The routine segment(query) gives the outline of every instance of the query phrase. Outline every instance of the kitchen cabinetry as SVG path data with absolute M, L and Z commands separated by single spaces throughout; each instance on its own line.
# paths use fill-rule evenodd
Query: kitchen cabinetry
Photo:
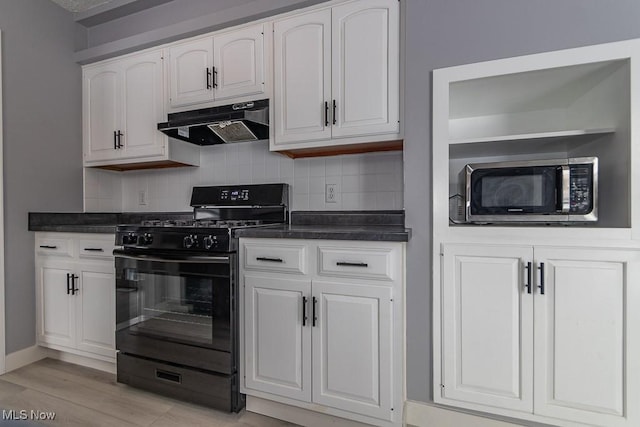
M 575 248 L 457 244 L 444 244 L 443 250 L 441 294 L 442 308 L 442 369 L 440 391 L 435 397 L 436 402 L 476 409 L 501 408 L 504 415 L 515 416 L 513 410 L 547 418 L 538 421 L 553 423 L 565 421 L 604 426 L 637 426 L 640 414 L 633 404 L 639 398 L 634 352 L 638 347 L 637 329 L 638 316 L 632 313 L 635 306 L 640 303 L 640 250 L 600 248 Z
M 377 425 L 400 425 L 402 418 L 402 273 L 403 247 L 402 243 L 313 241 L 278 239 L 243 239 L 240 251 L 243 318 L 244 392 L 249 395 Z
M 263 94 L 265 94 L 264 24 L 252 26 L 218 34 L 204 38 L 194 40 L 172 46 L 168 49 L 169 61 L 169 107 L 174 108 Z
M 137 165 L 154 163 L 158 165 L 197 165 L 199 161 L 199 152 L 197 148 L 176 140 L 170 140 L 163 134 L 157 130 L 157 123 L 165 120 L 163 65 L 163 54 L 161 49 L 127 56 L 121 59 L 107 61 L 83 67 L 83 119 L 84 165 L 116 169 L 128 169 L 127 165 Z
M 393 140 L 399 139 L 399 3 L 394 0 L 359 0 L 287 18 L 274 22 L 274 137 L 270 149 L 277 151 Z
M 114 235 L 102 235 L 55 233 L 36 233 L 36 283 L 37 331 L 38 345 L 106 361 L 115 361 L 115 286 L 114 263 L 111 253 L 114 247 Z

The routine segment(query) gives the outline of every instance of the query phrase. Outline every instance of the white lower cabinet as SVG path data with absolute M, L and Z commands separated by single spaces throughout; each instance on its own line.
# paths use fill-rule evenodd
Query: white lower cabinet
M 402 419 L 402 280 L 403 244 L 382 242 L 340 242 L 275 239 L 241 239 L 240 260 L 241 283 L 244 290 L 243 313 L 244 373 L 244 392 L 249 395 L 376 425 L 399 425 Z M 380 261 L 380 254 L 386 254 L 390 278 L 377 274 L 378 279 L 369 278 L 379 268 L 370 261 Z M 328 272 L 326 257 L 323 269 L 322 254 L 344 252 L 343 258 L 332 260 L 337 268 Z M 306 258 L 286 257 L 293 247 Z M 300 265 L 309 267 L 307 273 L 293 267 Z
M 79 235 L 56 233 L 38 233 L 36 240 L 36 268 L 37 340 L 39 345 L 106 361 L 113 361 L 115 356 L 115 278 L 113 257 L 111 256 L 114 240 L 113 235 Z M 68 252 L 58 252 L 57 245 L 42 245 L 41 243 L 50 241 L 52 235 L 57 242 L 67 242 Z M 89 254 L 83 260 L 85 251 Z
M 529 414 L 525 418 L 557 425 L 640 426 L 640 413 L 638 409 L 640 368 L 638 364 L 640 317 L 635 313 L 640 303 L 640 250 L 629 249 L 444 244 L 443 249 L 441 296 L 441 392 L 434 400 L 440 403 L 517 417 L 519 412 Z

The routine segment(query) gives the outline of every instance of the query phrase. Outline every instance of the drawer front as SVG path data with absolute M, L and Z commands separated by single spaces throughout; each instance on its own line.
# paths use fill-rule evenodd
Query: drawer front
M 117 353 L 117 382 L 129 385 L 156 393 L 161 394 L 229 412 L 236 410 L 237 402 L 233 402 L 232 395 L 232 383 L 236 380 L 235 375 L 221 375 L 174 365 L 166 364 L 160 361 L 135 357 L 125 354 Z
M 287 244 L 245 243 L 243 247 L 244 270 L 253 270 L 283 272 L 298 274 L 307 274 L 307 249 L 306 245 Z
M 398 251 L 392 248 L 336 247 L 322 245 L 318 247 L 318 275 L 323 276 L 328 276 L 371 279 L 390 281 L 396 280 L 399 273 L 398 268 L 394 268 L 397 261 Z
M 36 236 L 36 251 L 38 255 L 49 255 L 69 257 L 73 256 L 71 240 L 67 238 L 43 236 Z
M 113 236 L 109 239 L 81 238 L 77 240 L 78 248 L 78 253 L 81 258 L 92 258 L 113 259 L 113 251 L 115 247 L 115 237 Z

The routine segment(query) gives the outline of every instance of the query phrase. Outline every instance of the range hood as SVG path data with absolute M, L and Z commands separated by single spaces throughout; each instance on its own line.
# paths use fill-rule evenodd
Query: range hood
M 269 100 L 261 100 L 237 103 L 229 105 L 195 110 L 168 114 L 168 122 L 158 123 L 158 129 L 171 137 L 198 145 L 207 145 L 268 139 L 269 135 L 268 120 L 269 114 L 268 110 Z

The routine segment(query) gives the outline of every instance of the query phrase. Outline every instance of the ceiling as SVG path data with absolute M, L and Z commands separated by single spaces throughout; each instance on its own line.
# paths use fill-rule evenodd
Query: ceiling
M 114 0 L 51 0 L 60 6 L 72 12 L 83 12 L 88 10 L 94 7 L 113 1 Z

